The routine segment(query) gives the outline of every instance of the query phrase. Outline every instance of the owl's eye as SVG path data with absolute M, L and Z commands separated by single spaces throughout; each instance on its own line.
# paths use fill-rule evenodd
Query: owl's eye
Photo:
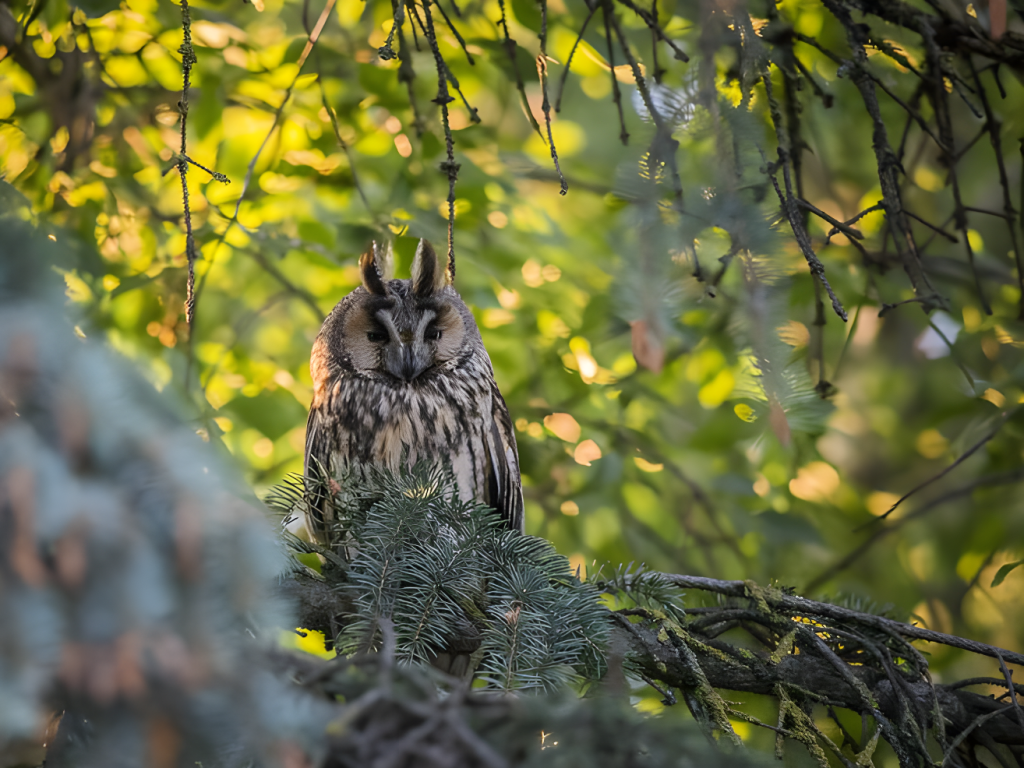
M 387 341 L 388 336 L 385 332 L 377 330 L 372 330 L 367 333 L 367 337 L 370 342 L 377 343 L 381 343 Z
M 441 329 L 437 327 L 429 327 L 425 332 L 424 336 L 425 340 L 432 341 L 436 341 L 440 339 L 442 335 Z

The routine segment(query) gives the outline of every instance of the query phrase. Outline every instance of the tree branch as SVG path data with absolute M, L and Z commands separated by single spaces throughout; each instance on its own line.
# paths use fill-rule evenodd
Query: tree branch
M 997 745 L 1016 747 L 1024 746 L 1024 729 L 1018 719 L 1024 715 L 1019 706 L 965 690 L 970 685 L 995 685 L 1017 693 L 1006 664 L 1024 664 L 1024 655 L 887 618 L 801 597 L 775 587 L 761 587 L 749 581 L 731 581 L 679 574 L 643 573 L 623 576 L 622 581 L 597 584 L 611 593 L 652 579 L 684 589 L 713 593 L 725 598 L 716 606 L 690 609 L 679 624 L 654 610 L 630 607 L 610 614 L 613 626 L 612 647 L 626 659 L 626 671 L 649 683 L 669 706 L 675 701 L 674 688 L 707 732 L 731 733 L 728 718 L 750 720 L 717 692 L 726 690 L 776 698 L 791 714 L 776 726 L 757 722 L 785 737 L 795 739 L 811 750 L 829 749 L 844 763 L 855 763 L 816 728 L 800 728 L 788 717 L 797 717 L 815 707 L 841 708 L 872 717 L 879 724 L 881 736 L 894 747 L 902 765 L 909 766 L 927 756 L 926 741 L 933 734 L 949 755 Z M 322 578 L 300 571 L 280 589 L 298 605 L 300 625 L 334 634 L 353 608 L 343 591 Z M 994 658 L 1001 677 L 977 678 L 935 686 L 930 679 L 926 657 L 909 644 L 922 639 Z M 756 647 L 752 652 L 750 642 L 726 642 L 720 638 L 722 627 L 744 630 Z M 479 706 L 472 695 L 466 695 L 463 707 Z M 299 679 L 323 680 L 308 672 Z M 343 663 L 372 663 L 356 658 Z

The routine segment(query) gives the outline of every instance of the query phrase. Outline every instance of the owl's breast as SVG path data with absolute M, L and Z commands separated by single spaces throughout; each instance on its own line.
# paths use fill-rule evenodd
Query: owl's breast
M 475 376 L 436 376 L 422 382 L 398 385 L 389 380 L 368 379 L 339 381 L 332 391 L 328 406 L 333 427 L 331 459 L 333 472 L 358 470 L 368 466 L 396 469 L 404 462 L 410 466 L 419 461 L 449 463 L 463 499 L 483 499 L 487 457 L 483 431 L 492 409 L 490 388 Z

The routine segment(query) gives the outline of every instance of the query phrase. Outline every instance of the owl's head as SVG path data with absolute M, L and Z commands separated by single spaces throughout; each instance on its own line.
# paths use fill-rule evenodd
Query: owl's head
M 479 333 L 470 311 L 452 286 L 452 273 L 447 256 L 440 257 L 428 241 L 421 240 L 416 251 L 409 279 L 391 279 L 393 258 L 390 246 L 382 248 L 375 243 L 360 258 L 359 265 L 363 284 L 343 299 L 326 320 L 314 346 L 311 362 L 314 382 L 326 384 L 334 370 L 393 379 L 396 384 L 411 384 L 443 368 L 445 364 L 482 348 Z

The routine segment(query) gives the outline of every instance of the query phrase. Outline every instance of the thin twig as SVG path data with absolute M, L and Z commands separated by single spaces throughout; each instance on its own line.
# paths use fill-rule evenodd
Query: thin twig
M 450 95 L 448 89 L 448 71 L 439 48 L 430 8 L 430 2 L 424 2 L 423 7 L 424 16 L 423 20 L 425 37 L 434 59 L 438 78 L 438 88 L 437 95 L 433 101 L 440 107 L 446 147 L 446 159 L 440 164 L 440 169 L 447 177 L 449 190 L 447 198 L 448 212 L 447 221 L 448 253 L 448 272 L 450 281 L 454 281 L 455 273 L 454 236 L 455 206 L 455 187 L 460 167 L 455 161 L 454 152 L 454 141 L 450 125 L 448 106 L 454 100 Z
M 612 86 L 613 100 L 617 109 L 620 126 L 620 133 L 619 138 L 623 145 L 628 145 L 629 134 L 626 128 L 621 93 L 615 69 L 614 51 L 612 39 L 612 21 L 614 17 L 614 10 L 610 0 L 601 0 L 602 13 L 604 22 L 606 43 L 608 50 L 608 62 Z
M 588 14 L 581 27 L 564 66 L 563 70 L 559 83 L 559 91 L 554 108 L 556 113 L 560 112 L 562 99 L 573 58 L 590 22 L 599 7 L 595 5 L 589 9 Z
M 471 123 L 478 124 L 481 122 L 477 109 L 471 106 L 467 98 L 462 91 L 459 81 L 442 56 L 441 64 L 448 82 L 459 96 L 468 112 Z M 413 19 L 419 23 L 425 37 L 430 37 L 427 32 L 424 21 L 415 10 L 415 4 L 413 4 Z M 434 5 L 441 9 L 440 5 L 434 2 Z M 413 29 L 415 29 L 415 24 L 413 24 Z
M 666 70 L 661 67 L 658 56 L 658 47 L 659 35 L 657 30 L 652 28 L 651 53 L 653 68 L 653 74 L 655 83 L 659 85 Z M 651 9 L 651 16 L 655 24 L 658 25 L 658 11 L 657 0 L 652 0 Z
M 324 313 L 317 304 L 315 298 L 306 290 L 294 284 L 256 248 L 246 248 L 241 250 L 250 256 L 288 292 L 303 302 L 321 322 L 324 317 Z
M 354 157 L 348 144 L 341 135 L 336 112 L 328 102 L 322 74 L 320 70 L 319 54 L 317 52 L 317 80 L 320 89 L 322 106 L 329 117 L 337 143 L 345 154 L 349 164 L 349 168 L 352 175 L 353 185 L 368 212 L 373 216 L 374 214 L 358 176 Z
M 793 60 L 795 64 L 807 82 L 809 82 L 815 94 L 822 100 L 823 106 L 827 109 L 831 108 L 834 102 L 834 98 L 832 94 L 825 91 L 819 84 L 798 57 L 794 55 Z
M 657 130 L 651 142 L 648 157 L 648 162 L 651 168 L 651 179 L 657 179 L 656 169 L 661 163 L 667 167 L 673 195 L 673 207 L 681 216 L 686 214 L 682 184 L 676 154 L 679 143 L 672 135 L 672 125 L 666 121 L 654 101 L 648 84 L 639 63 L 630 50 L 628 41 L 613 11 L 607 18 L 618 39 L 642 100 Z M 694 277 L 700 281 L 704 280 L 702 269 L 694 251 L 693 257 L 694 267 Z
M 517 58 L 517 43 L 510 37 L 505 0 L 498 0 L 501 16 L 499 22 L 503 31 L 504 45 L 512 67 L 523 110 L 531 126 L 543 141 L 544 137 L 539 124 L 534 116 L 527 97 L 522 77 L 518 67 Z
M 994 428 L 980 440 L 969 448 L 957 459 L 935 475 L 916 486 L 901 497 L 884 513 L 867 525 L 873 525 L 888 518 L 902 503 L 918 492 L 947 475 L 995 437 L 1003 426 L 1016 414 L 1019 407 L 1004 414 L 996 424 Z
M 910 304 L 924 304 L 926 299 L 916 297 L 893 303 L 882 302 L 878 317 L 885 317 L 898 307 Z
M 194 267 L 197 256 L 195 247 L 187 182 L 188 163 L 187 158 L 187 118 L 189 106 L 188 101 L 192 66 L 198 62 L 191 41 L 191 20 L 188 0 L 181 0 L 183 42 L 179 49 L 182 59 L 183 82 L 181 98 L 179 102 L 180 122 L 180 150 L 177 164 L 181 181 L 186 233 L 187 280 L 186 285 L 186 320 L 192 337 L 195 306 L 195 282 Z
M 972 140 L 966 143 L 956 152 L 955 157 L 958 161 L 964 157 L 971 148 L 979 141 L 981 137 L 988 133 L 988 125 L 984 124 Z
M 378 56 L 385 61 L 389 61 L 396 58 L 396 53 L 393 48 L 393 44 L 396 32 L 400 29 L 404 21 L 404 3 L 396 0 L 392 0 L 392 25 L 388 35 L 383 45 L 378 48 Z M 304 26 L 305 24 L 305 14 L 304 16 Z
M 568 190 L 568 185 L 561 169 L 552 131 L 551 110 L 548 92 L 547 44 L 547 0 L 539 0 L 541 11 L 541 26 L 539 34 L 540 52 L 537 58 L 537 70 L 542 92 L 542 107 L 547 135 L 547 141 L 555 170 L 558 175 L 560 183 L 560 194 L 564 196 Z
M 233 213 L 224 230 L 216 242 L 210 257 L 211 266 L 232 228 L 237 224 L 241 206 L 250 185 L 259 159 L 278 127 L 285 108 L 289 101 L 304 64 L 317 41 L 337 0 L 327 0 L 316 25 L 309 35 L 305 46 L 298 60 L 295 74 L 274 114 L 272 125 L 248 165 L 240 194 L 236 201 Z M 194 302 L 197 302 L 202 293 L 210 271 L 206 270 L 195 292 Z
M 899 166 L 890 144 L 875 90 L 876 79 L 872 77 L 867 68 L 867 56 L 862 38 L 863 30 L 854 21 L 847 7 L 837 0 L 822 0 L 824 4 L 845 29 L 848 41 L 854 54 L 852 65 L 851 78 L 859 91 L 873 124 L 872 146 L 875 154 L 886 219 L 892 233 L 895 246 L 916 294 L 922 299 L 926 310 L 937 307 L 946 308 L 946 300 L 938 295 L 924 271 L 912 234 L 903 212 L 898 180 Z
M 1007 687 L 1007 682 L 1005 677 L 1001 679 L 992 677 L 974 677 L 950 683 L 944 686 L 948 689 L 955 690 L 960 688 L 978 685 L 985 685 Z M 1024 694 L 1024 685 L 1016 683 L 1011 683 L 1018 693 Z
M 846 359 L 846 355 L 857 330 L 860 312 L 864 309 L 864 304 L 858 304 L 854 311 L 853 318 L 848 327 L 844 342 L 833 370 L 833 380 L 838 381 L 840 377 L 840 373 L 843 364 Z
M 945 86 L 945 71 L 942 64 L 943 56 L 942 50 L 934 38 L 934 32 L 928 24 L 920 24 L 918 30 L 921 34 L 925 45 L 930 87 L 929 96 L 933 106 L 941 140 L 943 153 L 954 200 L 954 216 L 955 228 L 960 231 L 967 257 L 974 280 L 977 295 L 985 314 L 991 315 L 992 311 L 983 289 L 977 268 L 974 250 L 967 233 L 968 219 L 961 195 L 959 178 L 956 168 L 955 140 L 953 130 L 948 95 Z
M 632 2 L 632 0 L 616 0 L 620 3 L 640 17 L 654 34 L 668 45 L 672 51 L 676 60 L 683 62 L 688 62 L 690 57 L 673 41 L 669 38 L 657 20 L 656 13 L 649 12 Z
M 988 131 L 999 175 L 1001 189 L 1003 196 L 1003 210 L 1012 245 L 1016 269 L 1019 295 L 1019 303 L 1018 318 L 1024 318 L 1024 262 L 1017 236 L 1016 223 L 1017 212 L 1013 205 L 1009 187 L 1009 182 L 1003 155 L 1001 140 L 1001 123 L 994 117 L 985 88 L 971 58 L 967 57 L 977 89 L 978 95 L 985 113 L 985 124 L 982 129 Z M 999 79 L 994 74 L 997 84 Z
M 989 209 L 972 206 L 965 206 L 963 206 L 963 211 L 973 212 L 998 218 L 1006 220 L 1013 217 L 1008 217 L 1005 213 Z
M 860 545 L 809 582 L 806 591 L 813 591 L 837 574 L 843 571 L 856 561 L 876 543 L 905 525 L 930 513 L 944 504 L 969 496 L 980 488 L 1015 484 L 1024 481 L 1024 468 L 981 477 L 959 488 L 953 490 L 933 500 L 911 513 L 896 520 L 890 525 L 877 528 L 872 535 Z M 1021 656 L 1022 661 L 1012 663 L 1024 663 L 1024 656 Z
M 860 231 L 850 226 L 846 223 L 838 220 L 815 206 L 811 203 L 801 198 L 796 198 L 795 202 L 799 206 L 813 213 L 820 218 L 832 224 L 835 229 L 847 236 L 859 240 L 864 240 L 864 235 Z
M 984 715 L 977 717 L 971 724 L 958 734 L 944 754 L 941 765 L 945 766 L 955 749 L 974 731 L 986 722 L 1009 711 L 1017 705 L 1010 704 L 1000 709 L 994 710 Z
M 906 209 L 904 209 L 904 213 L 911 218 L 919 222 L 954 244 L 958 243 L 959 241 L 957 237 L 947 232 L 942 228 L 931 223 L 921 217 Z
M 883 210 L 881 202 L 863 210 L 850 219 L 843 222 L 843 225 L 848 227 L 855 223 L 865 216 L 873 212 Z M 838 227 L 834 227 L 827 233 L 825 243 L 828 246 L 832 237 L 841 231 Z
M 424 5 L 433 2 L 433 4 L 441 14 L 446 24 L 455 37 L 463 51 L 470 66 L 475 65 L 475 62 L 470 51 L 469 51 L 465 41 L 445 12 L 439 2 L 435 0 L 423 0 Z
M 845 323 L 848 315 L 826 278 L 824 266 L 813 249 L 810 237 L 802 222 L 796 197 L 793 192 L 789 163 L 789 150 L 782 124 L 781 114 L 774 97 L 770 74 L 766 72 L 761 79 L 765 87 L 772 122 L 775 128 L 778 144 L 779 165 L 783 173 L 785 192 L 781 189 L 772 169 L 762 151 L 765 172 L 769 177 L 778 198 L 784 214 L 788 220 L 801 251 L 810 268 L 811 272 L 824 286 L 831 300 L 833 309 Z
M 398 79 L 406 85 L 410 106 L 412 110 L 414 119 L 414 127 L 417 137 L 421 138 L 425 130 L 425 123 L 420 113 L 414 90 L 415 72 L 410 53 L 407 47 L 404 34 L 405 0 L 392 0 L 399 44 L 399 50 L 398 54 L 399 62 Z M 410 24 L 414 37 L 415 43 L 415 24 Z
M 187 0 L 181 0 L 181 6 L 183 41 L 179 49 L 182 59 L 182 94 L 178 104 L 180 116 L 180 149 L 176 162 L 181 182 L 184 219 L 186 234 L 186 250 L 187 268 L 185 310 L 189 334 L 184 385 L 187 390 L 191 379 L 196 299 L 195 282 L 195 264 L 197 257 L 190 206 L 187 176 L 189 164 L 194 165 L 212 175 L 215 180 L 225 183 L 230 183 L 225 175 L 209 169 L 191 159 L 187 153 L 187 119 L 189 108 L 189 93 L 192 67 L 198 62 L 192 45 L 190 8 Z
M 919 112 L 904 101 L 887 86 L 884 81 L 857 63 L 847 61 L 826 48 L 813 38 L 794 32 L 794 38 L 815 48 L 842 67 L 862 70 L 860 74 L 869 79 L 904 110 L 908 115 L 942 150 L 945 146 L 940 137 L 936 136 L 927 122 Z
M 946 345 L 949 352 L 950 357 L 960 370 L 971 390 L 976 389 L 976 383 L 974 378 L 968 369 L 959 358 L 958 353 L 954 350 L 953 342 L 939 326 L 930 317 L 928 323 L 930 327 Z
M 1012 674 L 1001 654 L 998 657 L 1000 667 L 1006 681 L 1009 696 L 1014 708 L 1016 719 L 1024 732 L 1024 713 L 1018 701 L 1016 689 L 1012 679 Z
M 662 703 L 667 706 L 672 706 L 678 703 L 670 688 L 659 686 L 656 682 L 645 675 L 641 674 L 641 679 L 662 696 Z
M 342 138 L 338 122 L 336 111 L 329 105 L 325 88 L 319 49 L 315 49 L 314 54 L 317 73 L 317 82 L 320 90 L 322 107 L 329 117 L 336 140 L 339 146 L 345 154 L 348 161 L 353 180 L 353 184 L 363 203 L 368 212 L 373 216 L 373 213 L 359 179 L 354 159 L 348 143 Z M 308 21 L 306 12 L 308 4 L 307 0 L 303 8 L 303 24 L 308 37 L 312 31 L 308 25 Z M 394 26 L 384 47 L 389 47 L 395 31 Z M 382 58 L 388 58 L 381 53 Z

